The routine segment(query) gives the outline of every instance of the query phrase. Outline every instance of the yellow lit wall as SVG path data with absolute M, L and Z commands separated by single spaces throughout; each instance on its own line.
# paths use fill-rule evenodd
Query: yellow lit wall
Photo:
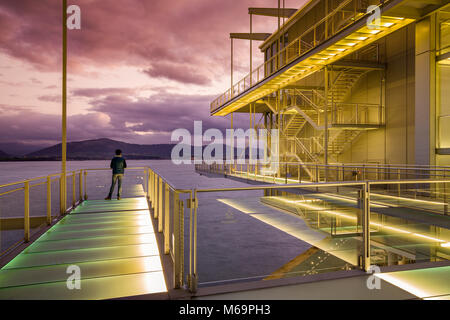
M 397 31 L 378 41 L 382 63 L 386 63 L 385 80 L 385 91 L 383 95 L 386 123 L 385 128 L 365 131 L 351 147 L 339 157 L 338 161 L 346 163 L 377 162 L 414 164 L 414 144 L 415 90 L 414 86 L 415 82 L 414 65 L 415 67 L 414 50 L 415 40 L 414 36 L 415 30 L 414 23 Z M 373 103 L 380 92 L 378 83 L 379 77 L 375 71 L 360 80 L 355 89 L 349 102 L 364 102 Z

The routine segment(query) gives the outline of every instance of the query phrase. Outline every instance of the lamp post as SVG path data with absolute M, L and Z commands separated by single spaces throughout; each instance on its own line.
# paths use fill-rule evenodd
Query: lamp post
M 62 175 L 61 185 L 62 195 L 62 199 L 63 203 L 61 207 L 64 212 L 66 211 L 67 201 L 67 194 L 66 171 L 66 149 L 67 129 L 66 125 L 67 121 L 67 24 L 67 0 L 63 0 L 62 11 L 62 24 L 63 28 L 62 30 L 63 34 L 62 51 L 62 152 L 61 156 L 62 168 L 61 167 Z

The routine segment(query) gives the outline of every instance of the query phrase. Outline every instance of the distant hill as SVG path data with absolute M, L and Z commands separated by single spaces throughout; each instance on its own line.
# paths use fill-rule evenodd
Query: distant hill
M 67 143 L 67 160 L 108 160 L 112 158 L 116 149 L 121 149 L 124 156 L 128 159 L 171 159 L 172 148 L 177 144 L 158 144 L 150 145 L 132 144 L 120 141 L 103 138 L 100 139 L 71 142 Z M 61 160 L 61 143 L 53 146 L 44 148 L 27 154 L 23 156 L 12 156 L 0 151 L 0 160 L 5 161 L 52 160 Z M 234 154 L 237 156 L 242 154 L 242 150 L 235 149 Z M 223 157 L 226 156 L 227 148 L 224 144 L 223 149 Z M 191 150 L 191 156 L 194 157 L 194 148 L 192 145 Z M 246 159 L 248 156 L 248 148 L 246 147 L 245 154 Z M 207 146 L 202 146 L 203 151 Z
M 162 144 L 148 145 L 132 144 L 104 138 L 100 139 L 72 142 L 67 143 L 67 159 L 74 160 L 96 160 L 109 159 L 113 156 L 116 149 L 121 149 L 126 158 L 131 159 L 170 159 L 173 144 Z M 57 160 L 61 158 L 61 143 L 53 146 L 46 148 L 27 154 L 25 157 L 29 159 L 48 159 Z
M 39 150 L 49 146 L 48 144 L 27 144 L 19 142 L 0 142 L 0 150 L 1 150 L 5 152 L 11 157 L 20 157 L 25 155 Z

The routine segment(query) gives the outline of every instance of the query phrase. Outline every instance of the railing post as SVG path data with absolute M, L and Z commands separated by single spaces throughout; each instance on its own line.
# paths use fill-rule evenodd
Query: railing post
M 88 171 L 84 170 L 84 200 L 87 200 L 88 199 L 87 190 L 87 172 Z
M 197 225 L 198 201 L 197 192 L 195 189 L 194 194 L 194 244 L 194 275 L 195 277 L 193 283 L 193 292 L 196 292 L 197 290 L 198 277 L 197 270 Z
M 76 187 L 75 172 L 73 172 L 72 175 L 72 210 L 75 206 L 76 202 Z
M 154 171 L 152 171 L 151 176 L 151 208 L 154 209 L 155 207 L 155 181 L 156 175 Z
M 154 218 L 157 219 L 158 219 L 159 206 L 158 199 L 158 182 L 159 178 L 155 173 L 154 190 Z
M 151 185 L 151 171 L 148 167 L 147 172 L 147 198 L 150 202 L 151 200 L 151 191 L 150 193 Z
M 286 162 L 285 164 L 285 184 L 287 184 L 288 174 L 288 166 Z
M 197 211 L 198 207 L 197 198 L 197 192 L 195 188 L 191 193 L 189 201 L 190 213 L 190 239 L 189 237 L 190 243 L 190 251 L 189 258 L 190 256 L 189 267 L 189 272 L 188 285 L 190 292 L 195 293 L 197 290 L 198 279 L 197 270 Z
M 51 177 L 49 176 L 47 176 L 47 225 L 51 225 L 51 188 Z
M 161 177 L 160 176 L 158 190 L 159 190 L 158 213 L 158 232 L 162 232 L 163 228 L 163 217 L 164 219 L 163 210 L 163 204 L 164 206 L 163 197 L 164 191 L 163 186 L 163 182 Z
M 59 187 L 60 203 L 60 215 L 63 215 L 65 211 L 64 207 L 65 207 L 64 203 L 63 188 L 63 174 L 61 174 L 59 178 L 59 183 L 60 189 Z
M 363 270 L 367 272 L 370 267 L 370 208 L 370 183 L 366 182 L 363 186 L 362 195 L 362 217 L 363 251 L 362 266 Z
M 179 200 L 179 193 L 175 191 L 174 193 L 173 206 L 174 209 L 173 220 L 174 254 L 174 288 L 177 289 L 182 287 L 184 282 L 183 276 L 184 274 L 184 207 L 183 202 Z
M 82 192 L 83 186 L 83 176 L 82 174 L 83 170 L 80 170 L 79 175 L 79 201 L 82 202 L 83 198 Z
M 25 181 L 24 184 L 24 240 L 25 242 L 29 242 L 30 238 L 30 209 L 29 200 L 30 188 L 29 181 Z
M 154 171 L 151 171 L 150 174 L 150 189 L 149 187 L 150 193 L 150 204 L 151 208 L 154 208 Z
M 169 234 L 170 236 L 170 189 L 168 183 L 165 183 L 165 195 L 164 200 L 165 204 L 164 206 L 165 210 L 164 219 L 164 228 L 163 232 L 164 238 L 164 253 L 169 255 L 170 251 L 170 242 L 169 244 L 170 239 Z

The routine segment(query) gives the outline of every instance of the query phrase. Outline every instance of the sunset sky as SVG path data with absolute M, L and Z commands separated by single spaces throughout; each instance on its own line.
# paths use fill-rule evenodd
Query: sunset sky
M 194 120 L 202 120 L 205 128 L 211 127 L 223 129 L 229 126 L 229 118 L 209 117 L 209 102 L 230 87 L 230 32 L 249 32 L 248 7 L 277 7 L 277 0 L 97 0 L 69 0 L 68 5 L 75 4 L 80 6 L 82 15 L 81 30 L 68 30 L 68 140 L 73 141 L 106 137 L 127 142 L 144 144 L 169 143 L 172 130 L 179 128 L 192 129 Z M 61 131 L 61 0 L 1 0 L 0 8 L 0 144 L 22 143 L 43 146 L 60 142 Z M 239 40 L 235 42 L 235 81 L 249 72 L 249 46 L 247 41 Z M 254 32 L 273 32 L 277 25 L 277 18 L 254 17 Z M 256 42 L 254 46 L 254 68 L 263 61 Z M 306 0 L 285 0 L 285 7 L 297 8 Z M 236 126 L 248 128 L 248 118 L 238 117 Z

